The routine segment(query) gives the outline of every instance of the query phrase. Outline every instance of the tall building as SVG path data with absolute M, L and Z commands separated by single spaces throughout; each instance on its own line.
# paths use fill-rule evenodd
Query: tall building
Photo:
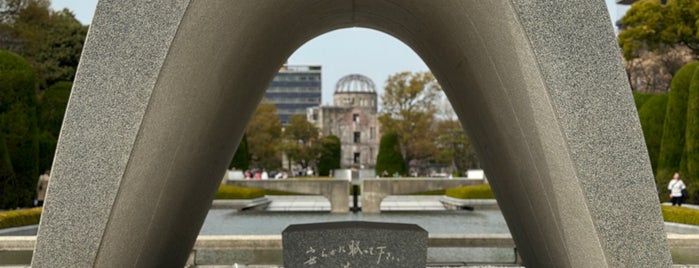
M 333 106 L 324 106 L 308 108 L 307 120 L 315 125 L 320 131 L 322 136 L 335 135 L 339 137 L 341 142 L 341 168 L 354 168 L 367 169 L 375 167 L 380 138 L 377 104 L 377 95 L 373 81 L 364 75 L 353 74 L 341 78 L 336 85 L 333 98 Z
M 284 64 L 277 75 L 271 83 L 265 94 L 265 97 L 267 101 L 276 105 L 279 117 L 283 125 L 287 125 L 291 116 L 297 114 L 305 115 L 307 108 L 321 105 L 321 65 L 290 65 Z

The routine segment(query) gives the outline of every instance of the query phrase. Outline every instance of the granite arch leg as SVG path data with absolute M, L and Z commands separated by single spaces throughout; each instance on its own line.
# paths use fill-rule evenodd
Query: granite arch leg
M 667 266 L 671 263 L 647 154 L 603 1 L 507 0 L 487 1 L 449 0 L 433 6 L 418 0 L 277 1 L 101 0 L 89 33 L 61 133 L 32 267 L 77 267 L 100 266 L 178 267 L 185 263 L 225 167 L 269 81 L 286 58 L 305 41 L 330 30 L 353 26 L 369 27 L 389 33 L 412 47 L 434 71 L 474 143 L 525 264 L 534 267 L 606 267 Z

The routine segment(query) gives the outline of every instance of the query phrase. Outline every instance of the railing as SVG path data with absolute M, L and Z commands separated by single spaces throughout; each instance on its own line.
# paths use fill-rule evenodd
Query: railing
M 210 250 L 282 250 L 282 240 L 281 235 L 243 235 L 221 236 L 217 235 L 215 236 L 199 236 L 196 241 L 187 266 L 195 265 L 197 251 Z M 428 243 L 428 247 L 433 248 L 512 248 L 515 254 L 514 263 L 520 263 L 514 242 L 509 234 L 441 234 L 437 235 L 429 235 Z M 32 252 L 36 243 L 36 236 L 8 236 L 6 237 L 0 237 L 0 253 L 25 252 Z M 667 239 L 670 248 L 695 248 L 699 249 L 699 234 L 668 234 Z

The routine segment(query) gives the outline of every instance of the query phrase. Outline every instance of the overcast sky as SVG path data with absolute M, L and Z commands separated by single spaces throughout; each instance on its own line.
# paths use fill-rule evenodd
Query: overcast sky
M 367 76 L 373 80 L 380 94 L 387 78 L 393 74 L 404 71 L 428 71 L 429 69 L 411 49 L 396 39 L 384 33 L 364 28 L 349 28 L 330 32 L 313 39 L 299 48 L 288 60 L 288 64 L 307 64 L 322 65 L 323 104 L 331 104 L 335 83 L 342 77 L 349 74 L 358 73 Z M 98 0 L 52 0 L 52 7 L 57 10 L 67 8 L 72 11 L 83 24 L 90 24 Z M 614 4 L 615 0 L 605 0 L 610 14 L 610 23 L 619 19 L 629 7 Z

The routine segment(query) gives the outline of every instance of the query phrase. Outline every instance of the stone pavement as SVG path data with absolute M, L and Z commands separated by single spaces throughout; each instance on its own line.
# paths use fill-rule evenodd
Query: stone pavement
M 302 196 L 294 195 L 292 196 L 266 196 L 271 202 L 266 209 L 269 211 L 330 211 L 330 204 L 328 200 L 322 196 L 306 195 Z M 435 210 L 447 210 L 440 200 L 442 196 L 408 195 L 390 196 L 384 199 L 381 205 L 381 211 L 412 211 Z M 349 206 L 352 207 L 352 198 L 351 196 Z M 357 201 L 361 207 L 361 198 Z

